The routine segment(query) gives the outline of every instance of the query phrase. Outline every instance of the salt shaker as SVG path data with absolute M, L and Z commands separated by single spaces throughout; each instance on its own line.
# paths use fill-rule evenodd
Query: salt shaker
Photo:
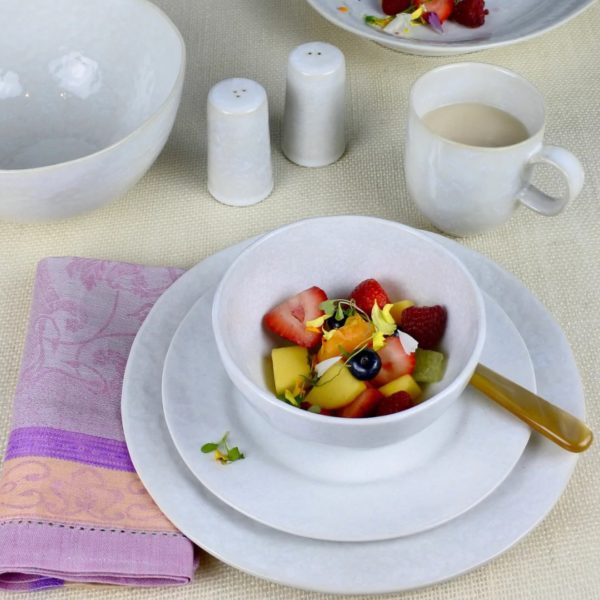
M 338 160 L 345 150 L 345 59 L 343 53 L 335 46 L 322 42 L 310 42 L 297 47 L 289 54 L 282 138 L 282 149 L 287 158 L 300 166 L 313 167 L 325 166 Z
M 267 96 L 263 87 L 255 81 L 243 78 L 230 78 L 222 81 L 213 86 L 208 94 L 207 107 L 208 135 L 208 190 L 213 197 L 222 203 L 234 206 L 245 206 L 257 203 L 266 198 L 272 192 L 273 184 Z

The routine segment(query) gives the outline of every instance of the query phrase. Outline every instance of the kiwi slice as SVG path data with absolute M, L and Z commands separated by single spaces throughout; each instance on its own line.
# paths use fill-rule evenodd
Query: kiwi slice
M 420 383 L 434 383 L 440 381 L 444 375 L 446 360 L 443 353 L 436 351 L 417 348 L 415 352 L 415 368 L 412 375 L 415 380 Z

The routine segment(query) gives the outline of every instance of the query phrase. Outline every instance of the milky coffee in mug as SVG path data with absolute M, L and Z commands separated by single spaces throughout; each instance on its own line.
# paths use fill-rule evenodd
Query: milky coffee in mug
M 418 207 L 439 229 L 454 235 L 466 235 L 489 230 L 505 222 L 520 203 L 544 215 L 556 215 L 579 193 L 583 184 L 583 170 L 577 158 L 565 149 L 543 145 L 544 105 L 541 95 L 531 84 L 513 72 L 495 66 L 478 63 L 463 63 L 437 68 L 427 73 L 414 84 L 409 97 L 409 115 L 405 154 L 405 173 L 409 194 Z M 548 196 L 530 183 L 533 164 L 541 162 L 549 163 L 560 171 L 567 183 L 567 192 L 561 199 Z

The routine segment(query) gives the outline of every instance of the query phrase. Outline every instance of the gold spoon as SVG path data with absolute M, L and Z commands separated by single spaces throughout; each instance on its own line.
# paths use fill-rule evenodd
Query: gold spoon
M 568 451 L 575 452 L 585 451 L 591 444 L 593 440 L 593 434 L 586 424 L 574 416 L 479 363 L 469 383 L 474 387 L 525 422 L 533 429 Z

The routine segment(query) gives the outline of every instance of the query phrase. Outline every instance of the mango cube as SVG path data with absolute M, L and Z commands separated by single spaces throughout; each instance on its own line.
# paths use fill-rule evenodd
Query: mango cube
M 274 348 L 271 353 L 276 394 L 283 394 L 287 389 L 293 390 L 297 383 L 310 376 L 310 369 L 308 351 L 306 348 L 298 346 L 287 346 L 289 347 Z
M 407 374 L 393 380 L 378 389 L 386 397 L 398 392 L 403 391 L 407 392 L 411 397 L 413 401 L 417 401 L 421 394 L 421 389 L 411 375 Z
M 353 376 L 343 362 L 339 361 L 330 367 L 322 376 L 304 399 L 312 405 L 316 405 L 322 408 L 334 410 L 350 404 L 356 397 L 366 389 L 366 384 Z
M 390 310 L 390 314 L 396 323 L 400 325 L 402 312 L 407 308 L 414 306 L 414 302 L 410 300 L 403 300 L 401 301 L 395 302 L 392 306 Z

